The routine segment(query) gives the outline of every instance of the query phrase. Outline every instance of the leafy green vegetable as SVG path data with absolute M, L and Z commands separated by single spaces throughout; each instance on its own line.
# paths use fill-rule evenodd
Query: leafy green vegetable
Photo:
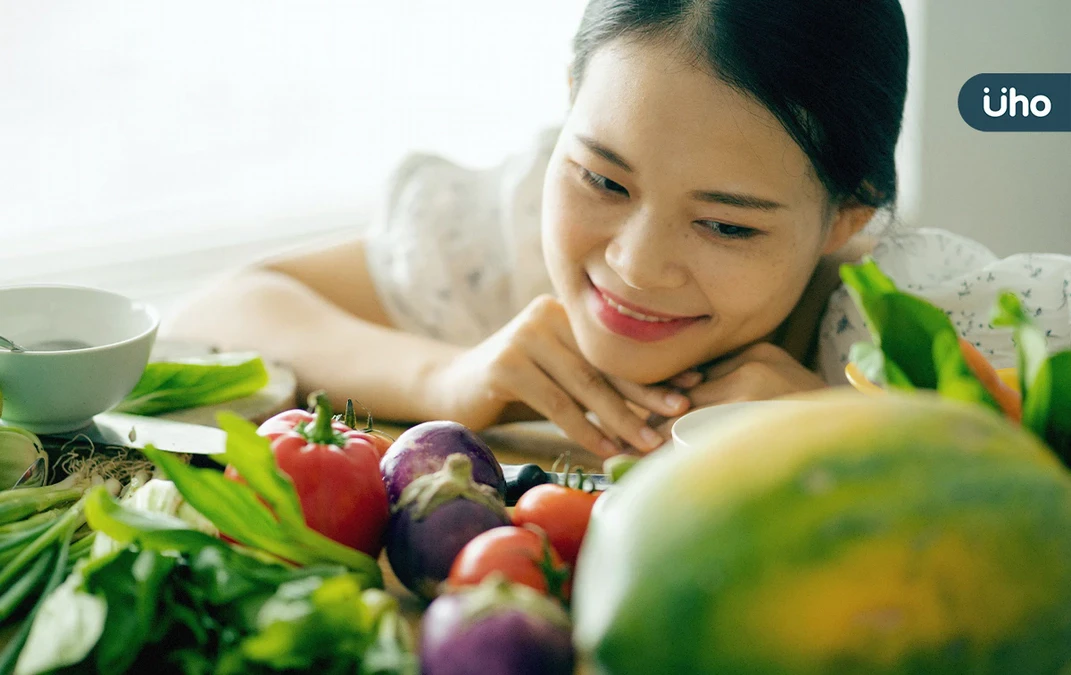
M 41 673 L 74 664 L 73 672 L 115 673 L 146 672 L 235 675 L 289 671 L 413 675 L 417 673 L 412 638 L 393 598 L 376 589 L 363 589 L 361 577 L 336 564 L 298 568 L 257 557 L 189 527 L 185 522 L 166 514 L 133 510 L 113 499 L 99 488 L 87 496 L 85 513 L 95 528 L 127 546 L 82 566 L 52 602 L 56 611 L 33 630 L 38 639 L 20 659 L 20 672 Z M 84 613 L 84 621 L 72 620 L 71 613 Z M 59 634 L 55 629 L 61 625 L 69 629 Z
M 1067 465 L 1071 466 L 1071 350 L 1048 355 L 1045 336 L 1023 309 L 1019 298 L 1009 291 L 1000 295 L 994 309 L 992 321 L 994 325 L 1011 327 L 1018 350 L 1020 386 L 1023 397 L 1023 425 L 1045 440 Z
M 70 554 L 72 537 L 78 525 L 77 521 L 69 520 L 65 516 L 56 522 L 64 524 L 50 544 L 56 547 L 57 553 L 51 573 L 46 583 L 42 594 L 15 635 L 11 637 L 0 656 L 0 673 L 8 674 L 15 670 L 22 650 L 28 640 L 37 614 L 43 609 L 49 595 L 60 586 L 67 574 L 67 564 Z
M 258 633 L 244 640 L 240 648 L 246 660 L 275 668 L 322 672 L 324 654 L 332 650 L 365 655 L 358 672 L 367 674 L 415 671 L 417 666 L 408 632 L 397 613 L 397 602 L 387 594 L 373 590 L 362 591 L 349 576 L 322 579 L 305 579 L 282 586 L 262 607 L 257 616 Z M 351 672 L 332 664 L 330 672 Z
M 270 379 L 263 362 L 255 353 L 243 353 L 220 354 L 195 361 L 153 362 L 148 364 L 135 388 L 115 410 L 129 414 L 152 415 L 188 408 L 221 403 L 251 395 L 266 385 Z
M 343 565 L 359 575 L 365 587 L 382 587 L 382 575 L 377 562 L 367 555 L 338 543 L 312 530 L 305 524 L 298 497 L 290 479 L 276 468 L 268 439 L 256 434 L 256 426 L 231 413 L 221 413 L 218 417 L 220 427 L 227 433 L 226 453 L 212 458 L 222 464 L 233 464 L 247 484 L 226 479 L 218 470 L 191 468 L 174 455 L 149 446 L 144 449 L 145 455 L 164 471 L 190 505 L 216 525 L 221 532 L 242 543 L 299 564 L 334 563 Z
M 873 260 L 868 257 L 860 264 L 845 264 L 840 267 L 841 276 L 851 296 L 866 319 L 873 341 L 873 346 L 853 345 L 851 358 L 870 380 L 900 389 L 935 389 L 948 398 L 983 404 L 999 412 L 999 405 L 970 369 L 958 345 L 958 334 L 944 311 L 920 298 L 899 291 L 892 280 L 884 274 Z
M 1009 327 L 1013 329 L 1013 338 L 1017 346 L 1018 354 L 1018 372 L 1020 380 L 1020 391 L 1026 394 L 1030 391 L 1047 357 L 1047 349 L 1045 337 L 1023 310 L 1021 302 L 1015 294 L 1010 292 L 1003 292 L 998 297 L 992 313 L 992 322 L 994 326 Z

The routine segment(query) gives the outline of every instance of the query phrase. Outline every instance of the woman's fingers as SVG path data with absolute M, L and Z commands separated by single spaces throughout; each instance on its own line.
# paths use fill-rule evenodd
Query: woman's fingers
M 514 382 L 513 387 L 518 397 L 524 400 L 526 404 L 560 427 L 568 436 L 589 451 L 604 458 L 617 454 L 620 448 L 587 419 L 584 412 L 574 399 L 568 394 L 546 373 L 541 370 L 535 363 L 527 361 L 513 372 Z
M 606 379 L 603 374 L 565 346 L 542 340 L 539 344 L 530 346 L 532 357 L 538 367 L 558 383 L 563 390 L 585 408 L 596 415 L 603 429 L 639 449 L 648 451 L 657 448 L 664 442 L 664 438 L 656 431 L 645 424 L 644 420 L 629 409 L 621 395 Z
M 704 378 L 702 373 L 697 370 L 689 370 L 683 372 L 672 378 L 667 382 L 673 387 L 683 389 L 689 389 L 701 383 Z
M 607 380 L 618 392 L 627 399 L 638 404 L 647 410 L 668 417 L 682 414 L 691 407 L 689 398 L 672 387 L 662 386 L 642 385 L 618 378 L 611 377 Z

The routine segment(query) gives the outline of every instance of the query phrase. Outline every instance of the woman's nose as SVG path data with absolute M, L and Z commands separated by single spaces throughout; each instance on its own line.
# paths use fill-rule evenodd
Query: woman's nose
M 678 288 L 687 282 L 687 272 L 672 242 L 672 233 L 666 225 L 658 225 L 654 219 L 642 216 L 631 219 L 621 226 L 607 246 L 605 256 L 607 264 L 629 286 L 640 290 Z

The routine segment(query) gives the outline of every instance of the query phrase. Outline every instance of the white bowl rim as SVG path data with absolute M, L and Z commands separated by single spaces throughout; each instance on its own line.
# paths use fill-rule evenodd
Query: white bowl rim
M 717 416 L 719 412 L 724 413 L 727 406 L 736 409 L 757 405 L 770 404 L 778 405 L 784 403 L 809 403 L 811 402 L 791 399 L 783 399 L 775 398 L 750 401 L 736 401 L 697 408 L 689 411 L 680 417 L 671 427 L 671 442 L 676 446 L 690 446 L 689 442 L 685 435 L 694 432 L 694 428 L 700 423 L 696 421 L 708 416 Z M 682 424 L 689 417 L 693 418 L 686 423 Z
M 68 354 L 77 354 L 108 350 L 143 340 L 148 336 L 158 330 L 160 322 L 160 315 L 154 306 L 143 301 L 136 300 L 123 294 L 95 287 L 75 284 L 52 284 L 30 283 L 0 286 L 0 293 L 8 291 L 38 289 L 59 289 L 85 291 L 116 297 L 127 301 L 134 307 L 140 306 L 150 318 L 150 326 L 144 331 L 126 339 L 115 342 L 78 349 L 72 349 L 56 351 L 35 351 L 29 350 L 18 352 L 20 358 L 33 357 L 38 358 Z

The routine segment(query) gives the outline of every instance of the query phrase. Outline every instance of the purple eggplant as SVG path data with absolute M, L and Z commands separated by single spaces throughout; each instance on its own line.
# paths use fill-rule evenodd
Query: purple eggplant
M 463 425 L 449 421 L 433 421 L 419 424 L 403 432 L 391 446 L 381 460 L 380 466 L 387 488 L 390 503 L 395 504 L 406 487 L 416 478 L 439 471 L 448 456 L 459 453 L 465 455 L 471 460 L 474 480 L 478 483 L 492 486 L 504 500 L 506 493 L 506 482 L 500 465 L 490 449 L 478 436 Z
M 476 483 L 472 476 L 472 463 L 468 456 L 460 453 L 448 456 L 440 471 L 419 477 L 409 484 L 393 507 L 387 530 L 387 555 L 393 572 L 407 588 L 427 600 L 434 598 L 442 581 L 446 579 L 454 560 L 463 547 L 479 533 L 511 523 L 499 493 L 489 486 Z
M 421 648 L 422 675 L 467 675 L 473 673 L 484 675 L 570 675 L 574 672 L 575 654 L 571 639 L 571 628 L 568 616 L 558 603 L 523 585 L 509 583 L 500 574 L 492 574 L 479 586 L 440 596 L 428 608 L 422 621 Z

